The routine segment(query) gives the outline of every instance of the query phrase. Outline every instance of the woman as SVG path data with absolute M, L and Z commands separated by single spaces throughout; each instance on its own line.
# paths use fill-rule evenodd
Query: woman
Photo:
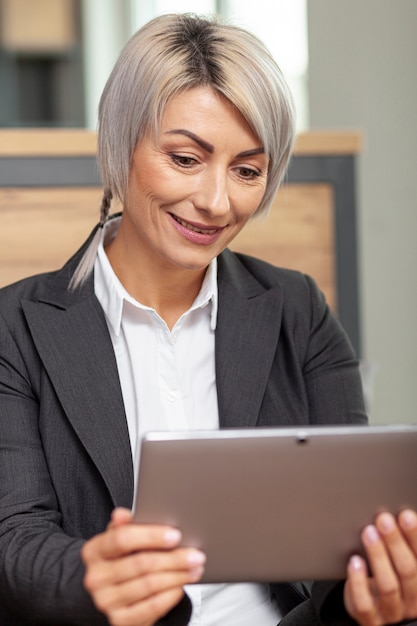
M 130 523 L 140 437 L 146 430 L 286 425 L 365 421 L 357 365 L 348 341 L 311 279 L 226 250 L 228 245 L 251 217 L 268 209 L 286 169 L 294 136 L 293 107 L 284 79 L 262 43 L 243 30 L 194 17 L 165 15 L 150 22 L 127 43 L 105 87 L 99 110 L 99 159 L 105 190 L 99 228 L 61 271 L 28 279 L 2 290 L 0 300 L 0 439 L 2 487 L 0 530 L 0 624 L 112 624 L 143 626 L 153 624 L 278 624 L 344 624 L 378 625 L 417 616 L 416 595 L 417 515 L 408 510 L 397 520 L 386 513 L 364 530 L 363 541 L 374 571 L 369 579 L 363 560 L 355 555 L 347 566 L 347 581 L 313 585 L 312 598 L 288 612 L 301 599 L 291 585 L 198 585 L 206 558 L 199 550 L 179 548 L 180 530 Z M 112 196 L 120 200 L 123 214 L 107 219 Z

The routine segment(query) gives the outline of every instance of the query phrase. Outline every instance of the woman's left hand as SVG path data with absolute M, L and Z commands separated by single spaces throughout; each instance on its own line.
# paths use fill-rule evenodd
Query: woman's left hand
M 349 562 L 347 579 L 344 592 L 344 599 L 346 610 L 361 626 L 380 626 L 417 618 L 417 512 L 406 510 L 399 514 L 397 519 L 389 513 L 382 513 L 375 519 L 375 524 L 367 526 L 362 533 L 362 540 L 372 573 L 370 578 L 365 561 L 360 556 L 353 556 Z

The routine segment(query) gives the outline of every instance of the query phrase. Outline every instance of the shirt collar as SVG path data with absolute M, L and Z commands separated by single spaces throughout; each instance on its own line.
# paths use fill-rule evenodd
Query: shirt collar
M 143 306 L 134 299 L 125 289 L 115 274 L 104 249 L 104 244 L 112 240 L 116 235 L 120 225 L 121 218 L 115 218 L 106 223 L 103 229 L 94 268 L 94 286 L 95 294 L 101 305 L 114 334 L 119 336 L 121 326 L 124 300 L 137 306 Z M 211 302 L 210 326 L 212 331 L 215 331 L 217 323 L 218 301 L 217 272 L 217 258 L 214 258 L 208 266 L 200 291 L 189 311 L 206 306 Z

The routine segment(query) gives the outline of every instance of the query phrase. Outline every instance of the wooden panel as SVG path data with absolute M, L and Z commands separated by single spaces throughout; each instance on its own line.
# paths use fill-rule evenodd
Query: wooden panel
M 300 156 L 305 155 L 350 155 L 359 153 L 363 147 L 363 138 L 361 133 L 352 131 L 310 131 L 299 133 L 296 138 L 293 154 Z
M 355 131 L 330 131 L 303 132 L 297 136 L 293 162 L 288 174 L 289 182 L 282 188 L 266 221 L 261 219 L 249 224 L 232 246 L 281 266 L 294 268 L 312 275 L 346 328 L 357 352 L 360 356 L 356 248 L 356 216 L 353 157 L 361 150 L 361 135 Z M 0 286 L 34 273 L 59 267 L 83 241 L 97 220 L 101 192 L 97 187 L 97 174 L 95 170 L 85 174 L 85 162 L 93 165 L 97 141 L 96 133 L 82 129 L 0 129 L 0 167 L 7 165 L 1 169 L 0 206 Z M 14 159 L 23 158 L 24 167 L 17 169 L 18 176 L 7 174 L 14 166 Z M 51 156 L 59 164 L 57 177 L 49 168 Z M 78 189 L 52 189 L 48 185 L 77 185 Z M 73 177 L 61 177 L 60 170 L 75 172 Z
M 101 198 L 101 190 L 96 188 L 82 189 L 0 189 L 0 218 L 2 226 L 0 233 L 0 287 L 26 276 L 60 267 L 83 242 L 98 219 L 98 209 Z M 267 218 L 258 218 L 249 223 L 232 244 L 232 248 L 264 259 L 274 264 L 306 272 L 313 276 L 325 294 L 330 306 L 336 309 L 336 293 L 334 271 L 333 208 L 332 190 L 329 185 L 285 185 L 280 191 Z
M 99 207 L 101 200 L 101 189 L 96 188 L 80 189 L 58 189 L 51 188 L 47 189 L 0 189 L 0 287 L 21 278 L 41 272 L 59 268 L 77 249 L 84 241 L 99 218 Z
M 0 129 L 0 156 L 12 156 L 87 155 L 95 155 L 96 151 L 97 138 L 95 132 L 81 129 Z M 362 148 L 362 134 L 352 131 L 309 131 L 297 135 L 293 154 L 297 156 L 310 155 L 338 155 L 357 154 Z
M 33 156 L 95 156 L 97 145 L 97 137 L 96 132 L 82 129 L 43 129 L 0 129 L 0 156 L 20 157 Z
M 74 8 L 71 0 L 3 0 L 0 7 L 0 30 L 2 46 L 16 52 L 63 52 L 75 44 Z
M 276 265 L 302 271 L 312 276 L 326 296 L 329 305 L 336 311 L 337 305 L 335 274 L 334 209 L 332 186 L 323 184 L 309 184 L 303 185 L 287 184 L 281 188 L 268 216 L 264 218 L 256 218 L 246 226 L 234 241 L 231 248 L 263 259 Z

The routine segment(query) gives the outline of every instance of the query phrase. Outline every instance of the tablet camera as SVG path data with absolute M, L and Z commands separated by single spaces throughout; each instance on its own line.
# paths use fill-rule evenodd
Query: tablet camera
M 301 431 L 296 434 L 297 439 L 297 443 L 301 445 L 304 444 L 308 443 L 309 439 L 308 438 L 308 434 L 304 431 Z

